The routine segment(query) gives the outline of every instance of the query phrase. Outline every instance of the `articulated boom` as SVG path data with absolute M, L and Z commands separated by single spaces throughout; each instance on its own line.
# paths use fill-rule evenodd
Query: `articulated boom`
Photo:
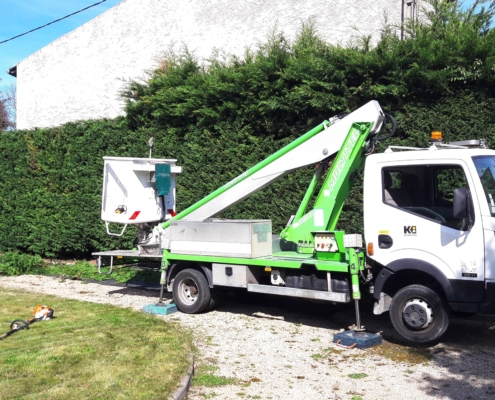
M 176 220 L 202 221 L 215 216 L 231 207 L 279 179 L 291 171 L 309 165 L 316 164 L 329 159 L 339 152 L 355 158 L 369 135 L 376 134 L 381 128 L 384 118 L 384 114 L 377 101 L 371 101 L 335 123 L 325 121 L 305 134 L 204 198 L 161 225 L 161 248 L 169 249 L 170 227 L 171 221 Z M 342 176 L 334 176 L 330 174 L 331 180 L 328 190 L 334 191 L 336 187 L 346 185 L 343 181 L 342 174 L 338 174 Z M 342 170 L 349 167 L 349 161 L 341 162 L 337 160 L 334 167 Z M 316 185 L 317 179 L 310 186 L 314 192 Z M 335 201 L 339 203 L 340 197 L 335 195 Z M 320 218 L 317 211 L 314 218 Z M 366 132 L 360 130 L 364 125 Z M 314 226 L 324 227 L 324 225 L 318 224 Z M 320 168 L 319 176 L 324 171 Z M 342 206 L 338 209 L 337 218 Z M 311 218 L 306 215 L 301 218 Z M 356 122 L 360 124 L 355 126 Z

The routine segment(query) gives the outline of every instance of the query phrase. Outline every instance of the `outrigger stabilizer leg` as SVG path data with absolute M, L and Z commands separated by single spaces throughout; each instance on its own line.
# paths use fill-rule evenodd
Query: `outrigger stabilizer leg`
M 166 274 L 168 267 L 168 261 L 166 257 L 166 252 L 165 250 L 161 265 L 160 288 L 160 294 L 159 301 L 154 304 L 144 306 L 143 309 L 144 312 L 152 314 L 167 315 L 178 311 L 177 306 L 171 303 L 165 303 L 163 300 L 164 289 L 166 282 Z
M 350 328 L 358 332 L 362 331 L 366 331 L 365 330 L 364 326 L 361 326 L 361 322 L 359 306 L 359 301 L 357 298 L 355 301 L 356 325 Z
M 349 330 L 334 335 L 334 341 L 339 347 L 343 347 L 348 349 L 355 348 L 367 348 L 382 344 L 382 335 L 365 332 L 365 328 L 361 324 L 361 320 L 359 306 L 359 301 L 361 297 L 359 281 L 359 271 L 361 267 L 360 260 L 358 253 L 354 248 L 350 248 L 349 251 L 350 268 L 352 288 L 352 296 L 355 302 L 356 324 L 349 327 Z

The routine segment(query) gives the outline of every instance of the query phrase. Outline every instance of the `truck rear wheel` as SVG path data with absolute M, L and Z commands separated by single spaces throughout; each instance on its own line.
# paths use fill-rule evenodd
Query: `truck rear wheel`
M 185 313 L 192 314 L 201 312 L 209 305 L 211 296 L 209 286 L 206 277 L 199 271 L 192 269 L 186 269 L 181 271 L 175 276 L 173 286 L 173 296 L 175 303 L 180 311 Z
M 446 330 L 449 324 L 449 318 L 447 310 L 443 301 L 434 291 L 427 287 L 420 285 L 410 285 L 398 291 L 393 298 L 390 308 L 390 318 L 393 325 L 397 332 L 403 337 L 411 342 L 420 343 L 428 343 L 433 342 L 440 338 Z

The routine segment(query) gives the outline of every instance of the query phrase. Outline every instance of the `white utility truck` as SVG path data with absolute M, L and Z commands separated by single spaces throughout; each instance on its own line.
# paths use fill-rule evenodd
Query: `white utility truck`
M 162 259 L 162 299 L 164 285 L 173 292 L 174 301 L 181 312 L 197 313 L 212 307 L 217 289 L 228 287 L 275 295 L 299 297 L 335 303 L 355 302 L 357 323 L 355 329 L 360 329 L 359 303 L 362 293 L 368 293 L 375 298 L 374 314 L 388 311 L 396 331 L 410 342 L 423 343 L 435 341 L 447 330 L 450 314 L 495 313 L 495 151 L 487 149 L 483 140 L 470 140 L 447 144 L 443 143 L 440 132 L 433 132 L 431 145 L 426 149 L 389 146 L 383 154 L 373 154 L 375 144 L 393 135 L 395 128 L 393 118 L 385 114 L 375 100 L 349 114 L 340 115 L 322 123 L 187 209 L 175 215 L 175 174 L 181 172 L 174 160 L 106 158 L 102 212 L 102 220 L 136 225 L 138 229 L 138 248 L 133 251 L 120 250 L 94 253 L 98 256 L 156 257 Z M 314 177 L 298 209 L 278 236 L 272 236 L 271 220 L 226 220 L 213 217 L 290 172 L 309 165 L 316 166 Z M 358 174 L 364 167 L 364 220 L 365 246 L 360 235 L 335 230 L 344 203 Z M 388 119 L 392 124 L 392 133 L 384 134 Z M 146 173 L 132 172 L 132 167 Z

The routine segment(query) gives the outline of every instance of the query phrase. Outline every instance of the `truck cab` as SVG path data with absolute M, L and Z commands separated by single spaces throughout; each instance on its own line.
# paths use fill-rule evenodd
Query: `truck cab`
M 463 315 L 495 312 L 495 260 L 490 256 L 495 250 L 495 152 L 485 148 L 483 141 L 467 141 L 446 145 L 434 141 L 428 149 L 389 147 L 384 153 L 371 155 L 366 158 L 364 185 L 364 215 L 368 262 L 373 266 L 375 279 L 373 289 L 376 314 L 389 310 L 394 327 L 404 336 L 432 335 L 446 329 L 450 312 Z

